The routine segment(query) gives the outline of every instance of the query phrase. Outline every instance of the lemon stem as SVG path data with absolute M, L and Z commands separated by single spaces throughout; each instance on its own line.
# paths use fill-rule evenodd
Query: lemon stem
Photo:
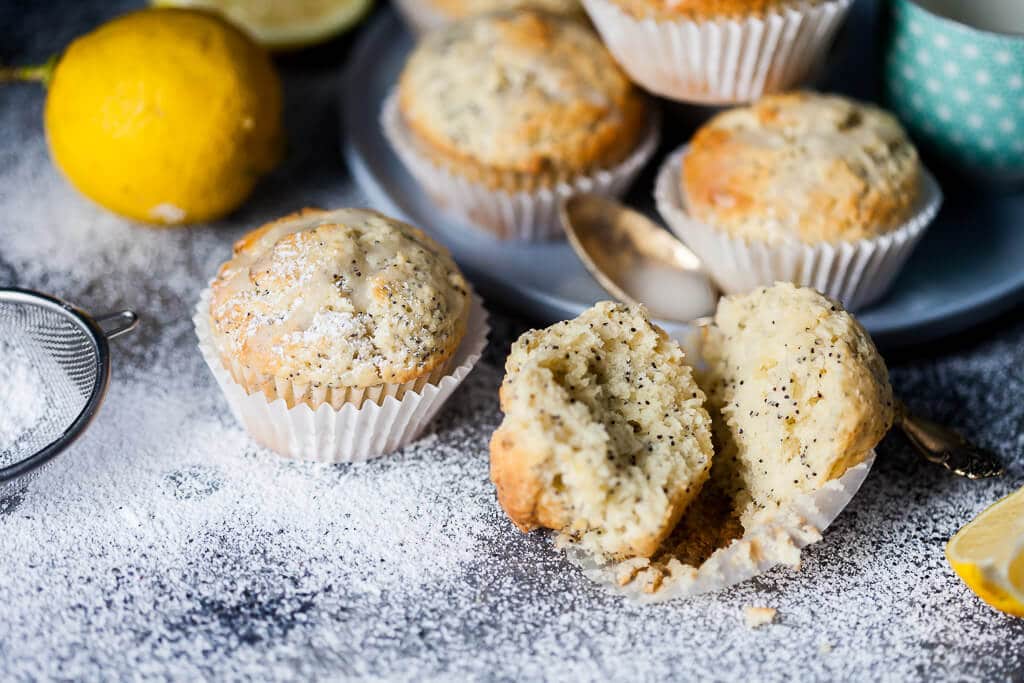
M 0 83 L 15 82 L 37 82 L 41 83 L 45 86 L 49 84 L 58 60 L 58 56 L 54 55 L 44 63 L 39 65 L 21 66 L 6 66 L 0 65 Z

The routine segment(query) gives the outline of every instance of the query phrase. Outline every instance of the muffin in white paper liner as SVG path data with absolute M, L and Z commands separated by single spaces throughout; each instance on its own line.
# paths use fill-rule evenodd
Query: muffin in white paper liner
M 340 409 L 324 402 L 314 409 L 305 403 L 299 403 L 290 409 L 282 396 L 303 394 L 303 390 L 275 386 L 277 398 L 271 402 L 262 391 L 249 392 L 233 378 L 214 346 L 209 310 L 211 289 L 202 291 L 193 319 L 201 353 L 223 392 L 235 417 L 258 443 L 288 458 L 329 463 L 361 461 L 387 454 L 416 440 L 452 393 L 471 371 L 485 348 L 489 329 L 486 313 L 479 298 L 473 295 L 466 333 L 445 372 L 433 373 L 427 381 L 416 381 L 352 395 L 354 402 L 342 403 Z
M 396 96 L 393 92 L 385 101 L 381 115 L 381 124 L 386 137 L 406 167 L 436 204 L 484 231 L 501 239 L 541 241 L 565 238 L 559 222 L 559 206 L 565 198 L 578 194 L 590 193 L 619 198 L 629 187 L 656 149 L 660 135 L 660 115 L 652 109 L 651 119 L 640 143 L 628 157 L 613 168 L 600 170 L 550 187 L 529 191 L 509 192 L 493 189 L 453 173 L 420 152 L 411 132 L 402 120 Z
M 610 0 L 582 0 L 585 8 L 608 48 L 632 79 L 647 90 L 670 99 L 711 104 L 727 104 L 753 101 L 765 94 L 790 89 L 804 82 L 824 57 L 853 0 L 830 0 L 818 5 L 798 3 L 759 15 L 736 19 L 694 20 L 641 19 L 631 16 Z
M 684 194 L 681 187 L 682 161 L 688 147 L 684 145 L 666 159 L 658 173 L 655 188 L 655 199 L 660 214 L 674 233 L 701 258 L 706 269 L 725 294 L 736 294 L 783 281 L 813 288 L 841 302 L 850 310 L 862 309 L 880 298 L 886 293 L 940 208 L 943 196 L 939 185 L 927 169 L 921 168 L 921 187 L 912 217 L 899 227 L 876 237 L 847 242 L 810 244 L 794 241 L 775 244 L 734 237 L 724 231 L 694 219 L 687 213 Z
M 639 558 L 616 563 L 600 564 L 593 557 L 574 545 L 567 545 L 568 556 L 592 580 L 641 603 L 654 603 L 721 590 L 763 573 L 777 565 L 799 566 L 801 548 L 822 539 L 822 534 L 852 499 L 869 473 L 875 458 L 873 450 L 866 460 L 846 471 L 840 478 L 831 480 L 817 490 L 800 495 L 779 511 L 759 519 L 757 525 L 744 531 L 744 535 L 716 551 L 698 567 L 679 564 L 669 572 L 649 569 L 650 560 Z
M 429 2 L 425 0 L 395 0 L 395 5 L 407 25 L 417 34 L 421 34 L 439 27 L 450 21 L 442 13 L 431 7 Z

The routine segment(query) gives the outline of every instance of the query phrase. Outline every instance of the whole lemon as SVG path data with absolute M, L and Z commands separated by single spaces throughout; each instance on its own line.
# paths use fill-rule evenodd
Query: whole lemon
M 75 40 L 58 62 L 51 77 L 45 108 L 46 135 L 55 163 L 78 190 L 107 209 L 139 221 L 173 224 L 213 220 L 233 210 L 248 196 L 257 180 L 278 162 L 282 146 L 281 84 L 266 52 L 243 33 L 210 12 L 173 9 L 146 9 L 122 16 Z

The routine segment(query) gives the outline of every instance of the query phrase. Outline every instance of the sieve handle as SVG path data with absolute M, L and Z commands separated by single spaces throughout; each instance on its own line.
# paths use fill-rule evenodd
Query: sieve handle
M 107 339 L 113 339 L 133 330 L 137 326 L 139 321 L 137 316 L 133 311 L 127 310 L 96 317 L 95 321 L 103 331 Z

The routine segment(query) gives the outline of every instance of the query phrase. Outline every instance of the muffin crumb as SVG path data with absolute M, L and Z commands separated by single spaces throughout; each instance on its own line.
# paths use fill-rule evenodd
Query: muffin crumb
M 747 628 L 751 629 L 755 629 L 765 625 L 774 623 L 777 615 L 777 608 L 765 607 L 748 606 L 744 608 L 744 622 Z

